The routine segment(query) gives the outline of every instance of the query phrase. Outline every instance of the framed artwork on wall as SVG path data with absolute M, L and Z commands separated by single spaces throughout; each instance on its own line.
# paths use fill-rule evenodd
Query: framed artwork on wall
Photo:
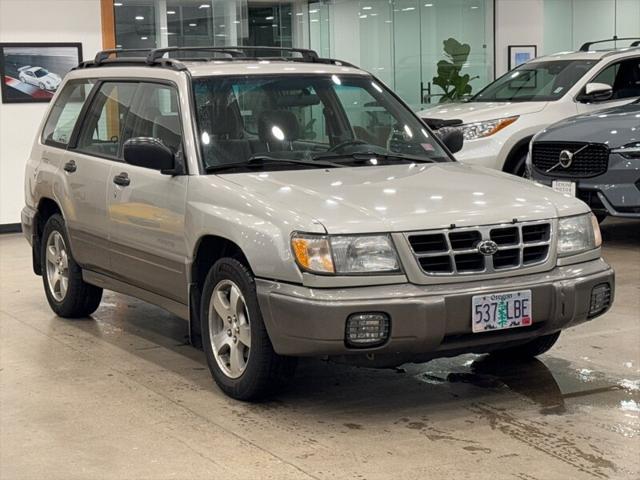
M 82 61 L 82 43 L 0 43 L 0 70 L 2 103 L 49 102 L 55 93 L 65 75 Z
M 508 66 L 508 70 L 510 70 L 525 62 L 529 61 L 537 56 L 537 45 L 509 45 L 508 50 L 509 59 Z

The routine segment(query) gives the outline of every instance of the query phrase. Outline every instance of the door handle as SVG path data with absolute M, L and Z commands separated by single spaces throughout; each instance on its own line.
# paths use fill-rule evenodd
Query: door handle
M 129 185 L 130 183 L 130 179 L 127 173 L 123 172 L 113 177 L 113 183 L 120 186 L 125 187 Z
M 69 173 L 74 173 L 77 169 L 77 165 L 75 161 L 73 160 L 71 160 L 66 163 L 65 163 L 63 168 L 64 170 L 65 171 Z

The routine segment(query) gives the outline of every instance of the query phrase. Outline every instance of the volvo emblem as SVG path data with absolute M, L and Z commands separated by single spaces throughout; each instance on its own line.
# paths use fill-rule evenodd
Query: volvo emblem
M 486 256 L 490 256 L 495 254 L 498 250 L 498 246 L 495 241 L 489 240 L 484 240 L 478 244 L 477 248 L 478 252 Z
M 567 169 L 572 165 L 574 157 L 574 153 L 571 152 L 567 150 L 563 150 L 560 152 L 559 159 L 559 165 L 565 169 Z

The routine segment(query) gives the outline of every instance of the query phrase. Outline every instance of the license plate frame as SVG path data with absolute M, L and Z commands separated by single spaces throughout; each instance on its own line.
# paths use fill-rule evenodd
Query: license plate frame
M 558 180 L 552 180 L 552 188 L 554 191 L 574 197 L 576 196 L 576 182 L 572 181 Z
M 492 331 L 497 331 L 530 326 L 533 324 L 532 311 L 532 291 L 529 289 L 512 291 L 491 293 L 473 296 L 471 300 L 471 324 L 473 333 L 482 333 Z

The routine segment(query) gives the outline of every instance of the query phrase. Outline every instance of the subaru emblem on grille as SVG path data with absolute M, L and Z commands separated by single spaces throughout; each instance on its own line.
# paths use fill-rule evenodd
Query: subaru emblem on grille
M 490 256 L 494 254 L 498 251 L 498 247 L 497 243 L 491 240 L 484 240 L 478 244 L 477 248 L 480 253 L 486 256 Z

